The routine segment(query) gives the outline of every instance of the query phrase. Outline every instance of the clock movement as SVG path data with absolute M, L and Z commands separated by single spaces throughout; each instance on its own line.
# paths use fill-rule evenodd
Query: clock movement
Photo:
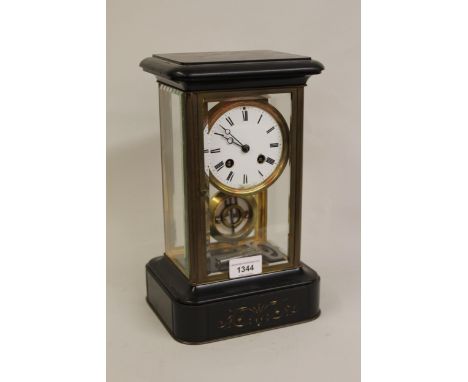
M 311 320 L 319 316 L 319 275 L 300 260 L 303 132 L 303 106 L 304 88 L 309 77 L 323 71 L 322 64 L 305 56 L 272 51 L 238 51 L 225 52 L 156 54 L 143 60 L 140 65 L 145 71 L 154 74 L 158 82 L 164 219 L 165 250 L 163 255 L 150 260 L 146 267 L 147 302 L 174 338 L 185 343 L 200 343 Z

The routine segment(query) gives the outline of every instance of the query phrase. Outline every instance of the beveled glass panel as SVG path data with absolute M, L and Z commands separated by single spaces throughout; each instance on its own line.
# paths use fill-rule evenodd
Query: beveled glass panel
M 231 260 L 261 255 L 262 273 L 284 270 L 293 266 L 289 245 L 291 216 L 289 204 L 291 186 L 290 133 L 292 118 L 292 99 L 291 92 L 265 93 L 251 93 L 243 91 L 209 93 L 202 103 L 203 122 L 204 156 L 205 187 L 208 191 L 205 195 L 206 235 L 205 282 L 220 281 L 229 278 L 229 264 Z
M 187 255 L 186 210 L 184 150 L 185 143 L 184 130 L 184 121 L 182 103 L 183 93 L 165 85 L 160 84 L 159 88 L 160 108 L 161 154 L 163 182 L 163 196 L 165 239 L 165 253 L 186 276 L 189 272 L 189 259 Z

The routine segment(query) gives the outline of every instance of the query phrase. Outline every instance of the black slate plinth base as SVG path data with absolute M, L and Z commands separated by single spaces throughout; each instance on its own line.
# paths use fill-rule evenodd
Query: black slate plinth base
M 146 265 L 147 299 L 150 306 L 176 340 L 186 343 L 202 343 L 292 324 L 315 319 L 320 315 L 319 302 L 319 288 L 320 278 L 316 272 L 304 264 L 297 269 L 196 286 L 190 285 L 186 279 L 165 255 L 153 259 Z

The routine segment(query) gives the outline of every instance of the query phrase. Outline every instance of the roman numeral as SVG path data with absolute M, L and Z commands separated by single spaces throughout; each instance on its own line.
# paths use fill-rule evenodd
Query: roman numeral
M 243 120 L 246 121 L 248 121 L 248 112 L 245 107 L 244 107 L 242 111 Z
M 279 143 L 270 143 L 270 147 L 278 147 L 279 145 Z
M 258 172 L 262 177 L 264 176 L 259 169 Z
M 275 127 L 274 126 L 272 127 L 266 131 L 268 132 L 266 133 L 269 133 L 274 130 Z
M 219 163 L 215 165 L 215 169 L 219 172 L 224 166 L 224 161 L 223 161 L 219 162 Z
M 261 114 L 257 122 L 257 124 L 259 124 L 263 116 L 263 114 Z
M 230 182 L 231 181 L 232 181 L 234 175 L 233 171 L 230 171 L 230 172 L 227 177 L 226 180 Z
M 220 148 L 215 148 L 217 149 L 213 149 L 209 152 L 214 153 L 220 153 L 221 148 L 220 150 Z
M 248 178 L 246 174 L 244 174 L 243 177 L 243 184 L 247 184 L 248 182 Z
M 275 160 L 269 157 L 267 157 L 266 162 L 272 165 L 275 163 Z
M 226 117 L 226 121 L 231 125 L 229 126 L 233 126 L 234 124 L 234 123 L 230 117 L 228 117 L 230 116 Z

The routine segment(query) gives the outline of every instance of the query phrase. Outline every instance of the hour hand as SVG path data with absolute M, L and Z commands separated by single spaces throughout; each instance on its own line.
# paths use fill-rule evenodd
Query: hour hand
M 234 141 L 237 141 L 237 143 L 240 147 L 244 146 L 237 138 L 233 136 L 230 129 L 228 129 L 224 128 L 220 123 L 219 127 L 221 127 L 224 131 L 226 136 L 228 136 L 232 137 Z
M 233 143 L 239 146 L 240 147 L 242 147 L 242 145 L 234 140 L 232 136 L 226 135 L 219 133 L 215 132 L 214 134 L 221 136 L 226 140 L 228 144 L 232 144 Z

